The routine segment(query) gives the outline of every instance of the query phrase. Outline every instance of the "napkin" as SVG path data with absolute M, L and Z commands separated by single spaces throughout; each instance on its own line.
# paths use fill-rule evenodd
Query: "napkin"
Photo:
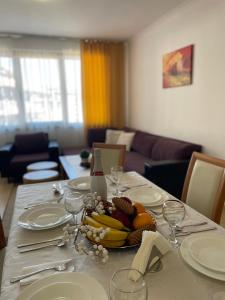
M 71 262 L 71 264 L 65 271 L 69 272 L 73 272 L 74 268 L 72 259 L 67 259 L 65 260 L 50 262 L 42 264 L 30 266 L 22 268 L 20 275 L 26 274 L 37 270 L 46 267 L 54 266 L 61 263 Z M 34 275 L 21 280 L 20 281 L 20 286 L 24 286 L 28 285 L 41 278 L 45 276 L 57 273 L 59 272 L 52 269 L 50 270 L 47 270 Z
M 138 270 L 140 273 L 144 274 L 148 265 L 149 259 L 152 249 L 153 245 L 155 245 L 163 256 L 164 255 L 171 249 L 171 246 L 167 240 L 158 232 L 147 231 L 143 231 L 142 236 L 142 242 L 133 260 L 131 268 L 134 269 Z M 139 280 L 139 275 L 135 272 L 131 272 L 129 277 L 135 281 Z M 157 258 L 152 261 L 150 266 L 154 264 L 157 259 Z

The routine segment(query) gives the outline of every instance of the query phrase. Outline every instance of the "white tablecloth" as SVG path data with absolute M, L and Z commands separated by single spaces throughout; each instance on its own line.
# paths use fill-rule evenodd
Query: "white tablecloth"
M 93 275 L 104 287 L 108 293 L 109 281 L 114 271 L 120 268 L 130 266 L 137 249 L 132 249 L 114 250 L 110 251 L 109 260 L 106 264 L 101 264 L 91 260 L 90 258 L 76 253 L 73 249 L 52 247 L 36 251 L 20 254 L 16 246 L 18 244 L 52 238 L 61 235 L 62 231 L 62 227 L 50 230 L 37 232 L 26 230 L 17 225 L 18 216 L 24 211 L 24 206 L 32 201 L 47 200 L 52 199 L 53 195 L 52 188 L 52 183 L 40 183 L 42 184 L 24 185 L 18 187 L 13 217 L 4 264 L 1 294 L 1 299 L 14 300 L 18 296 L 22 289 L 18 284 L 10 284 L 9 279 L 13 276 L 18 275 L 23 267 L 33 265 L 75 257 L 75 266 L 77 271 L 87 272 L 89 275 Z M 163 269 L 159 272 L 146 275 L 146 279 L 149 291 L 149 299 L 170 300 L 191 300 L 198 300 L 202 299 L 207 300 L 220 300 L 225 299 L 225 282 L 220 281 L 209 278 L 201 274 L 194 270 L 185 263 L 179 253 L 179 249 L 174 249 L 163 258 Z M 187 214 L 188 218 L 199 220 L 206 220 L 211 223 L 208 219 L 187 207 Z M 132 180 L 140 182 L 150 182 L 145 179 L 136 173 L 131 172 L 126 175 L 126 180 Z M 168 233 L 168 226 L 159 220 L 158 230 L 165 235 Z M 222 227 L 218 226 L 217 232 L 225 234 L 225 230 Z

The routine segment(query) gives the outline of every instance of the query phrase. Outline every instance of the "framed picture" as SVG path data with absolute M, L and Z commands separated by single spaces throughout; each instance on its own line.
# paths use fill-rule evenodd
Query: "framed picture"
M 189 85 L 192 83 L 192 73 L 193 51 L 193 45 L 189 45 L 189 46 L 182 48 L 164 55 L 163 58 L 163 88 L 176 87 L 178 86 Z

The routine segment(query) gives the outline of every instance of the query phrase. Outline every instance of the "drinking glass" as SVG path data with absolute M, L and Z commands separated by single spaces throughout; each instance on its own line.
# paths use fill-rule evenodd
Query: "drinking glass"
M 83 201 L 84 197 L 85 196 L 78 192 L 72 192 L 70 191 L 65 194 L 64 205 L 66 210 L 73 215 L 74 225 L 78 226 L 76 225 L 78 224 L 77 220 L 77 215 L 81 212 L 84 207 L 84 203 Z
M 120 194 L 119 188 L 120 180 L 123 174 L 123 167 L 121 166 L 114 166 L 112 167 L 111 168 L 111 176 L 113 181 L 116 185 L 116 189 L 115 194 L 117 196 L 121 195 Z
M 135 269 L 120 269 L 114 273 L 110 281 L 110 300 L 147 300 L 148 296 L 147 286 L 142 274 L 137 270 Z M 131 279 L 131 278 L 136 278 L 136 280 Z M 131 276 L 132 273 L 132 277 Z
M 178 225 L 184 219 L 185 215 L 185 208 L 184 203 L 178 200 L 173 199 L 171 200 L 166 200 L 163 205 L 163 210 L 162 208 L 164 219 L 168 222 L 171 232 L 169 241 L 174 247 L 178 247 L 179 245 L 179 243 L 176 237 L 176 225 Z

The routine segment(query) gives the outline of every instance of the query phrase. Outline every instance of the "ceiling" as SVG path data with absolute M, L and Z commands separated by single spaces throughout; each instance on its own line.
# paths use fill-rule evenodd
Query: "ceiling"
M 127 39 L 144 27 L 153 22 L 158 18 L 181 3 L 186 2 L 191 0 L 0 0 L 0 33 L 18 33 L 44 35 L 68 37 L 89 38 Z

